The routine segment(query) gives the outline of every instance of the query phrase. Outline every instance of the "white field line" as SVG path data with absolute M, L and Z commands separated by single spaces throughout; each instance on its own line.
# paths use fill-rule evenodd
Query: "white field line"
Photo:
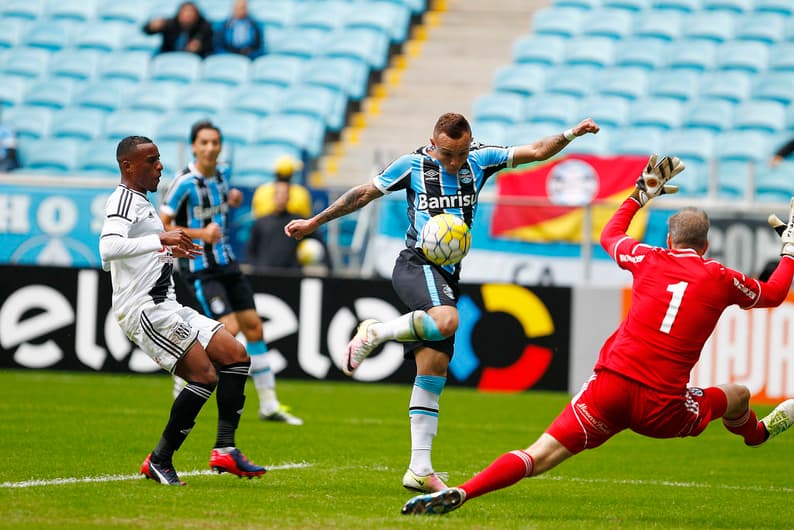
M 53 486 L 70 484 L 95 483 L 137 480 L 142 479 L 143 475 L 139 474 L 117 475 L 102 475 L 90 477 L 79 477 L 59 478 L 43 480 L 33 480 L 17 482 L 6 482 L 0 483 L 0 488 L 23 488 L 45 486 Z M 310 467 L 313 465 L 304 461 L 299 463 L 290 463 L 271 466 L 266 466 L 268 471 L 276 470 L 295 469 Z M 216 474 L 216 472 L 209 470 L 194 470 L 190 471 L 182 471 L 178 472 L 180 477 L 199 476 Z
M 624 480 L 572 477 L 547 476 L 534 477 L 532 480 L 545 480 L 559 482 L 568 482 L 621 485 L 654 486 L 670 487 L 677 488 L 710 489 L 717 489 L 741 491 L 751 491 L 777 493 L 794 493 L 794 488 L 788 487 L 754 485 L 752 484 L 719 484 L 657 480 L 623 479 Z

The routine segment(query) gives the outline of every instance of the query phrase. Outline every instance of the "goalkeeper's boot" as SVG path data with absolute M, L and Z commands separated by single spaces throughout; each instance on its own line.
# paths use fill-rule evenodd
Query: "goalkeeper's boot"
M 769 434 L 767 440 L 772 438 L 780 434 L 790 428 L 794 422 L 794 399 L 789 399 L 776 406 L 771 413 L 760 420 Z
M 371 325 L 380 322 L 374 319 L 368 319 L 361 322 L 358 327 L 356 334 L 348 344 L 343 364 L 343 371 L 346 375 L 351 376 L 361 363 L 378 345 L 369 336 L 368 331 Z
M 462 505 L 466 499 L 466 494 L 463 489 L 455 487 L 446 489 L 430 494 L 420 495 L 412 498 L 402 507 L 401 512 L 404 515 L 434 515 L 447 513 L 456 509 Z
M 409 490 L 426 493 L 430 493 L 444 490 L 448 486 L 443 482 L 448 480 L 448 474 L 443 472 L 434 472 L 424 476 L 417 475 L 409 468 L 405 473 L 403 477 L 403 487 Z
M 260 411 L 259 416 L 260 420 L 265 421 L 281 423 L 298 426 L 303 425 L 304 421 L 300 418 L 291 414 L 288 407 L 282 404 L 277 409 L 269 413 Z
M 212 451 L 209 464 L 212 469 L 219 473 L 227 472 L 238 476 L 251 478 L 263 475 L 266 471 L 266 468 L 254 464 L 247 459 L 238 448 L 230 447 L 228 448 L 214 448 Z
M 147 479 L 151 479 L 163 485 L 182 486 L 186 486 L 186 483 L 181 481 L 173 467 L 170 463 L 166 465 L 153 462 L 151 461 L 151 452 L 142 463 L 140 471 Z

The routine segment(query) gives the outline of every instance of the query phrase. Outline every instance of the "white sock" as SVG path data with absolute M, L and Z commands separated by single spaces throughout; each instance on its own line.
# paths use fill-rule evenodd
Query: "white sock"
M 412 391 L 409 407 L 409 414 L 411 434 L 411 458 L 409 466 L 412 471 L 418 475 L 424 476 L 434 472 L 431 457 L 433 439 L 436 435 L 438 430 L 438 420 L 440 395 L 445 383 L 446 378 L 438 376 L 417 376 Z
M 251 376 L 259 398 L 260 405 L 259 410 L 264 414 L 270 414 L 278 410 L 280 405 L 276 395 L 275 386 L 275 376 L 271 369 L 267 355 L 267 348 L 263 341 L 253 341 L 248 343 L 248 352 L 251 358 Z

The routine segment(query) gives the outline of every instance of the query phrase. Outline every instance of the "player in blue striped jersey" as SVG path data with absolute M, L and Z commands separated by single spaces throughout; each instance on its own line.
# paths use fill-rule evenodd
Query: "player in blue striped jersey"
M 313 232 L 324 223 L 358 210 L 373 200 L 396 190 L 406 189 L 408 228 L 405 239 L 406 247 L 398 256 L 392 276 L 394 290 L 411 311 L 387 323 L 364 319 L 348 346 L 342 369 L 349 376 L 373 350 L 390 339 L 405 343 L 406 358 L 415 359 L 417 372 L 409 405 L 412 448 L 409 466 L 403 478 L 403 486 L 416 491 L 431 492 L 445 489 L 444 474 L 435 472 L 431 460 L 432 443 L 438 428 L 439 397 L 445 385 L 448 366 L 453 353 L 454 334 L 458 326 L 457 300 L 460 265 L 440 267 L 429 262 L 422 253 L 418 235 L 429 218 L 442 212 L 460 216 L 470 227 L 475 217 L 478 195 L 488 178 L 502 169 L 549 158 L 557 154 L 577 136 L 599 132 L 594 120 L 586 119 L 563 133 L 538 140 L 530 144 L 512 147 L 483 146 L 472 142 L 471 128 L 465 117 L 455 113 L 445 113 L 437 120 L 429 144 L 396 160 L 370 181 L 349 190 L 327 208 L 310 219 L 292 220 L 285 228 L 285 234 L 300 239 Z

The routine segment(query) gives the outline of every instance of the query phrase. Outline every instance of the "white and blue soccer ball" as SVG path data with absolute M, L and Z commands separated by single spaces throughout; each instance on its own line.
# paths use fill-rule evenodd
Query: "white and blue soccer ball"
M 461 218 L 449 213 L 434 215 L 424 226 L 421 235 L 421 248 L 428 260 L 439 266 L 453 265 L 459 263 L 468 252 L 471 244 L 471 233 L 469 227 Z

